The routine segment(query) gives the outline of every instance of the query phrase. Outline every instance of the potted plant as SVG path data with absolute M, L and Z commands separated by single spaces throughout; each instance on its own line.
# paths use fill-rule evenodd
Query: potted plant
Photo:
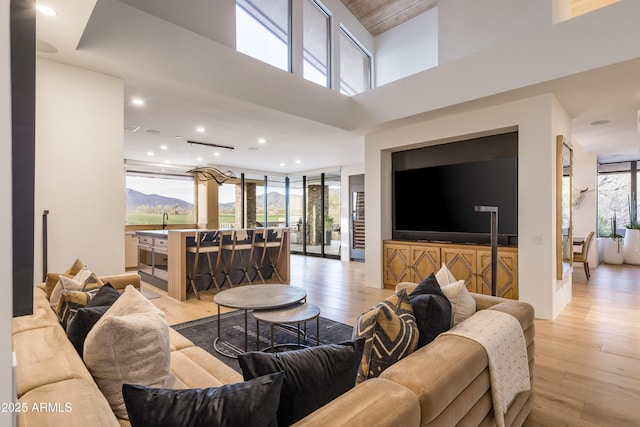
M 331 233 L 333 230 L 333 226 L 334 220 L 333 218 L 329 216 L 325 216 L 324 219 L 325 241 L 325 245 L 330 245 L 331 241 Z
M 638 223 L 637 210 L 637 202 L 635 194 L 633 192 L 629 198 L 629 224 L 625 227 L 627 228 L 624 239 L 623 252 L 624 263 L 629 264 L 640 264 L 640 224 Z
M 611 220 L 611 231 L 610 235 L 607 239 L 604 251 L 604 262 L 608 264 L 622 264 L 624 260 L 623 247 L 623 237 L 617 233 L 617 219 L 615 209 L 614 214 Z

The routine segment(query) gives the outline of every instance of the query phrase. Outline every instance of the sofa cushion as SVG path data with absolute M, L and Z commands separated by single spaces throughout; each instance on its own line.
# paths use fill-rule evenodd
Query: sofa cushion
M 46 277 L 45 286 L 46 293 L 48 298 L 50 298 L 52 293 L 56 286 L 58 282 L 61 275 L 71 278 L 75 276 L 85 265 L 80 259 L 76 259 L 72 265 L 66 270 L 62 273 L 47 273 Z
M 362 337 L 366 338 L 361 364 L 357 378 L 357 384 L 369 378 L 377 377 L 386 368 L 414 351 L 417 347 L 419 337 L 418 328 L 411 305 L 405 289 L 401 289 L 400 291 L 386 299 L 359 316 L 353 331 L 353 337 Z
M 443 293 L 436 279 L 435 275 L 432 273 L 413 290 L 409 296 L 410 303 L 419 329 L 419 338 L 418 347 L 422 347 L 432 341 L 441 333 L 450 329 L 452 316 L 451 304 L 447 298 Z
M 16 356 L 16 381 L 18 397 L 31 390 L 45 384 L 76 378 L 92 381 L 91 376 L 68 340 L 60 325 L 56 322 L 55 326 L 26 330 L 13 334 L 13 346 Z
M 171 352 L 171 371 L 178 381 L 184 384 L 186 388 L 196 388 L 217 387 L 222 385 L 243 381 L 242 375 L 221 361 L 212 356 L 200 347 L 194 346 Z
M 83 354 L 83 348 L 86 337 L 90 330 L 118 298 L 121 294 L 107 282 L 103 287 L 102 286 L 88 302 L 85 307 L 80 307 L 68 323 L 66 328 L 67 336 L 81 357 Z
M 132 286 L 127 286 L 125 291 L 92 328 L 88 334 L 84 344 L 84 361 L 99 387 L 109 402 L 116 416 L 126 419 L 127 415 L 122 395 L 122 383 L 130 383 L 158 387 L 164 387 L 169 376 L 170 356 L 169 333 L 165 315 Z
M 230 427 L 242 426 L 257 427 L 276 425 L 276 417 L 284 373 L 278 372 L 244 382 L 213 388 L 181 389 L 177 390 L 145 387 L 138 385 L 124 384 L 122 392 L 132 427 L 169 427 L 178 426 L 207 427 L 211 426 Z
M 476 304 L 475 300 L 466 287 L 464 280 L 460 280 L 441 288 L 442 292 L 447 298 L 451 305 L 452 316 L 451 319 L 451 328 L 473 315 L 476 311 Z
M 18 413 L 17 426 L 28 427 L 53 426 L 74 427 L 120 427 L 120 426 L 108 403 L 90 376 L 88 379 L 68 379 L 45 384 L 26 393 L 18 400 L 22 404 L 26 404 L 29 410 Z
M 364 338 L 342 343 L 325 345 L 277 353 L 250 352 L 238 355 L 238 360 L 245 380 L 280 371 L 284 371 L 284 377 L 277 417 L 279 426 L 287 426 L 301 419 L 354 387 L 364 345 Z

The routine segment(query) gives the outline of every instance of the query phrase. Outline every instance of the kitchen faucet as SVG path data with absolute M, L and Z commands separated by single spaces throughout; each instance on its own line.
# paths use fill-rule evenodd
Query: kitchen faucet
M 168 223 L 169 217 L 168 213 L 164 211 L 163 216 L 162 229 L 165 230 Z

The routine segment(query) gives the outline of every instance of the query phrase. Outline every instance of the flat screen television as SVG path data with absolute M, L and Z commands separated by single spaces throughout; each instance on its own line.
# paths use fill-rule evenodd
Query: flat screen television
M 456 242 L 485 243 L 490 242 L 490 214 L 475 212 L 475 206 L 498 206 L 498 231 L 500 244 L 514 244 L 517 236 L 517 211 L 518 201 L 517 156 L 495 159 L 401 170 L 395 170 L 393 178 L 393 238 L 413 240 L 440 240 Z

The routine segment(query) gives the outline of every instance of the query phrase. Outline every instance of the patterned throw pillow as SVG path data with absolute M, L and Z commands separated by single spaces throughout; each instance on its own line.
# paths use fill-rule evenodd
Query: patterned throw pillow
M 48 298 L 50 298 L 53 291 L 57 285 L 60 277 L 61 276 L 72 278 L 82 270 L 85 265 L 80 259 L 76 259 L 74 263 L 63 273 L 47 273 L 45 284 L 45 288 L 46 292 Z
M 97 276 L 85 267 L 72 279 L 62 276 L 61 275 L 58 283 L 51 296 L 50 302 L 55 310 L 63 326 L 66 327 L 66 323 L 72 315 L 67 302 L 68 301 L 75 305 L 74 314 L 77 310 L 79 304 L 83 306 L 90 300 L 93 295 L 88 295 L 72 294 L 73 291 L 84 293 L 91 291 L 96 291 L 104 285 Z M 83 304 L 81 303 L 87 301 Z
M 353 337 L 366 337 L 365 345 L 360 367 L 355 383 L 360 383 L 370 378 L 378 377 L 386 368 L 414 351 L 417 347 L 419 335 L 418 329 L 411 304 L 404 288 L 398 292 L 373 307 L 358 318 L 353 332 Z

